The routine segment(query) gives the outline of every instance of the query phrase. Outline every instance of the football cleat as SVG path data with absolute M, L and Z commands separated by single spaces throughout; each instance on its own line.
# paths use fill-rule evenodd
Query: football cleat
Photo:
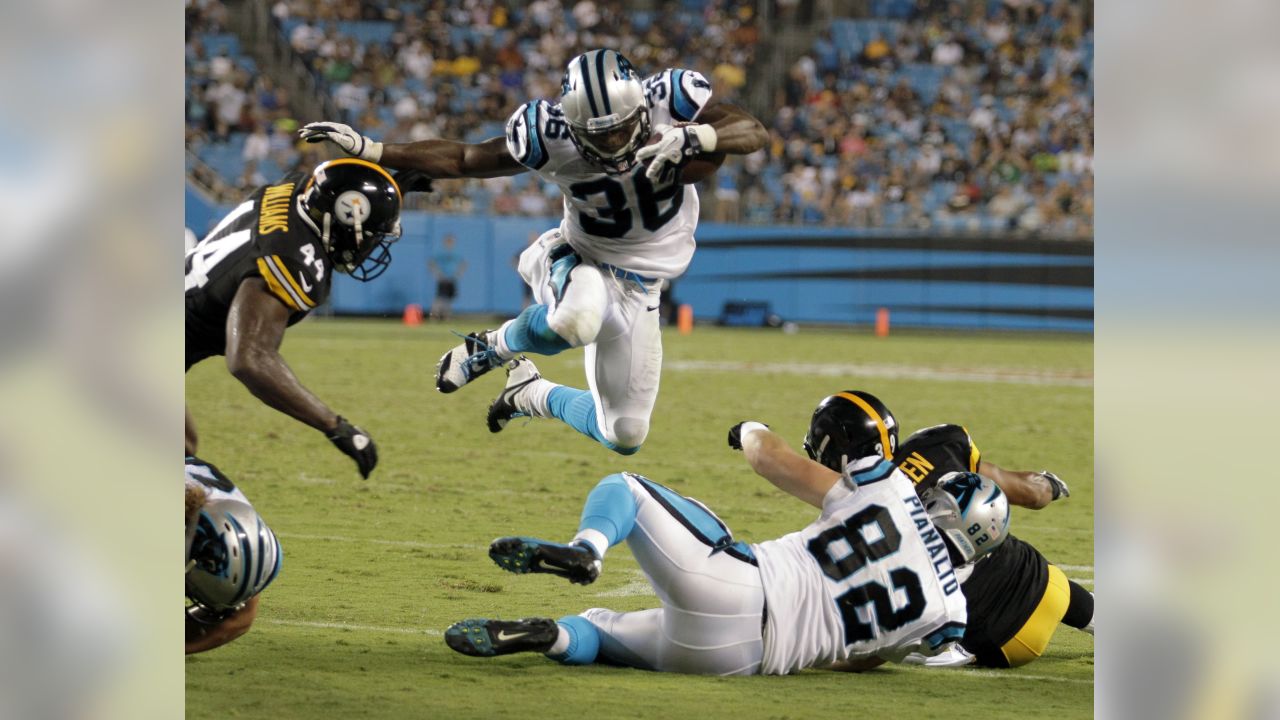
M 593 549 L 584 543 L 567 545 L 526 537 L 505 537 L 494 540 L 490 545 L 489 554 L 496 564 L 504 569 L 517 574 L 536 573 L 549 573 L 563 577 L 577 584 L 587 585 L 595 581 L 601 572 L 602 562 Z
M 506 365 L 508 377 L 506 386 L 499 396 L 489 406 L 487 414 L 487 422 L 490 432 L 495 433 L 502 431 L 511 419 L 532 416 L 528 410 L 521 407 L 519 396 L 523 390 L 541 377 L 535 365 L 526 356 L 520 356 Z
M 520 652 L 547 652 L 557 639 L 559 630 L 555 620 L 548 618 L 529 618 L 512 621 L 485 619 L 468 619 L 453 624 L 445 632 L 445 642 L 452 649 L 462 654 L 475 657 L 489 657 Z
M 486 330 L 465 335 L 463 343 L 446 353 L 437 365 L 436 380 L 437 389 L 444 393 L 452 393 L 472 380 L 503 364 L 499 358 L 495 346 L 497 333 L 493 330 Z

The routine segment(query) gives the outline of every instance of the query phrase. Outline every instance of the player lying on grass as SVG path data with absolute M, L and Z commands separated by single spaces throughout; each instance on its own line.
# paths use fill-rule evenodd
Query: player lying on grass
M 951 651 L 927 660 L 929 665 L 979 664 L 992 667 L 1015 667 L 1032 661 L 1044 652 L 1059 622 L 1093 633 L 1093 595 L 1052 565 L 1030 544 L 1010 534 L 998 548 L 975 561 L 955 563 L 968 604 L 968 623 L 962 643 Z M 913 481 L 921 498 L 928 496 L 941 479 L 955 472 L 992 472 L 1009 495 L 1018 497 L 1034 507 L 1066 494 L 1066 486 L 1051 473 L 1010 472 L 984 460 L 966 431 L 957 425 L 941 425 L 917 432 L 899 447 L 896 417 L 876 397 L 861 391 L 847 391 L 825 398 L 815 410 L 803 445 L 811 458 L 830 468 L 839 467 L 843 459 L 880 451 Z M 746 456 L 757 472 L 772 480 L 774 475 L 787 475 L 801 458 L 781 438 L 766 430 L 754 439 Z M 741 424 L 730 431 L 730 447 L 747 447 Z M 908 662 L 925 662 L 925 657 L 908 658 Z
M 368 477 L 378 461 L 372 437 L 337 414 L 301 384 L 278 352 L 286 330 L 327 299 L 334 271 L 365 281 L 380 275 L 391 261 L 388 247 L 400 234 L 401 191 L 395 180 L 382 168 L 362 160 L 342 159 L 321 164 L 310 174 L 293 172 L 274 185 L 261 187 L 228 215 L 186 255 L 186 370 L 207 357 L 225 354 L 228 370 L 267 405 L 321 431 L 338 449 L 355 460 L 362 477 Z M 189 456 L 197 451 L 197 438 L 190 412 L 186 415 L 186 451 Z
M 282 553 L 275 535 L 236 486 L 213 465 L 188 456 L 185 471 L 185 506 L 186 552 L 185 591 L 189 603 L 186 608 L 186 654 L 203 652 L 231 642 L 249 630 L 257 614 L 259 594 L 271 583 L 280 569 Z
M 766 144 L 769 135 L 758 120 L 734 105 L 711 102 L 711 84 L 693 70 L 667 69 L 643 79 L 626 58 L 613 50 L 593 50 L 573 58 L 565 71 L 560 102 L 531 101 L 518 108 L 507 123 L 507 135 L 476 144 L 439 140 L 383 145 L 339 123 L 311 123 L 300 132 L 309 141 L 331 140 L 348 153 L 392 167 L 419 170 L 435 178 L 488 178 L 532 171 L 562 189 L 565 215 L 559 226 L 546 232 L 521 255 L 518 271 L 531 288 L 536 302 L 497 329 L 475 332 L 442 357 L 437 369 L 437 389 L 451 392 L 509 361 L 507 387 L 490 406 L 487 423 L 491 432 L 500 432 L 512 417 L 556 418 L 619 454 L 634 454 L 646 439 L 659 386 L 662 352 L 658 313 L 662 281 L 680 276 L 692 261 L 699 204 L 697 190 L 689 183 L 694 164 L 715 168 L 706 158 L 755 152 Z M 511 362 L 523 352 L 551 355 L 583 346 L 589 392 L 542 380 L 532 362 Z
M 928 657 L 945 651 L 964 633 L 965 607 L 948 553 L 950 540 L 936 530 L 907 478 L 879 455 L 855 459 L 840 473 L 799 457 L 800 471 L 768 479 L 822 512 L 809 526 L 776 540 L 755 544 L 735 541 L 725 524 L 704 505 L 643 477 L 625 472 L 604 478 L 587 497 L 577 535 L 565 545 L 524 537 L 501 538 L 491 543 L 490 556 L 502 567 L 515 573 L 546 572 L 586 585 L 597 578 L 607 549 L 625 540 L 662 603 L 662 607 L 623 613 L 597 607 L 559 620 L 540 618 L 511 621 L 472 619 L 456 623 L 445 632 L 446 643 L 460 654 L 492 656 L 516 652 L 540 652 L 567 665 L 600 662 L 658 671 L 724 675 L 785 674 L 816 666 L 861 669 L 916 653 Z M 999 542 L 1008 507 L 994 483 L 967 473 L 938 488 L 930 502 L 944 523 L 980 524 L 989 546 Z M 977 495 L 963 519 L 946 514 L 951 492 Z

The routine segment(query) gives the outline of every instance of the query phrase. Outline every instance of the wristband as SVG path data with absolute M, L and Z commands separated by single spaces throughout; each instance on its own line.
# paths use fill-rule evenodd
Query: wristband
M 700 146 L 700 151 L 708 153 L 715 151 L 718 139 L 718 135 L 714 127 L 708 124 L 696 124 L 688 128 L 697 136 Z

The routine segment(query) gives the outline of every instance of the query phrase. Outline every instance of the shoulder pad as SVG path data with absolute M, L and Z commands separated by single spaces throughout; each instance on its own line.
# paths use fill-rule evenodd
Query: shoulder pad
M 506 132 L 507 148 L 513 158 L 529 169 L 536 170 L 544 166 L 550 158 L 551 151 L 547 143 L 568 138 L 568 127 L 559 106 L 539 100 L 528 102 L 522 105 L 512 114 L 507 123 Z
M 708 103 L 712 94 L 711 84 L 701 73 L 691 70 L 672 68 L 651 76 L 643 82 L 650 107 L 666 109 L 674 120 L 682 122 L 692 122 Z

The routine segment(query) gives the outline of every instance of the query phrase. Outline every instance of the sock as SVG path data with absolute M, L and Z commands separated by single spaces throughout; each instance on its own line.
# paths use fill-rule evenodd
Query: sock
M 594 400 L 590 392 L 564 386 L 555 387 L 548 395 L 547 406 L 550 416 L 557 418 L 580 432 L 603 444 L 607 442 L 600 430 L 596 417 Z
M 1061 623 L 1075 628 L 1092 632 L 1092 627 L 1094 612 L 1094 595 L 1073 581 L 1069 581 L 1070 597 L 1069 604 Z
M 558 632 L 557 637 L 553 644 L 545 653 L 548 656 L 556 656 L 563 655 L 568 651 L 573 637 L 570 631 L 561 625 L 557 624 Z
M 603 533 L 592 528 L 586 528 L 578 532 L 571 540 L 569 544 L 585 544 L 591 547 L 598 558 L 603 559 L 607 550 L 612 544 L 607 536 Z
M 571 347 L 569 343 L 553 331 L 547 323 L 546 318 L 548 309 L 546 305 L 530 305 L 514 319 L 506 322 L 499 329 L 497 346 L 498 356 L 508 360 L 523 352 L 530 352 L 543 355 L 554 355 Z
M 598 442 L 606 448 L 623 455 L 633 455 L 639 448 L 624 448 L 608 440 L 602 433 L 596 416 L 594 399 L 588 391 L 556 385 L 548 394 L 546 400 L 547 415 L 558 419 Z
M 523 392 L 518 404 L 521 410 L 527 412 L 533 417 L 542 418 L 552 417 L 549 408 L 549 397 L 552 391 L 563 386 L 544 379 L 539 379 L 530 384 Z
M 599 557 L 603 558 L 607 549 L 625 540 L 634 526 L 637 510 L 636 502 L 629 485 L 621 474 L 613 474 L 601 480 L 589 494 L 583 508 L 578 532 L 573 541 L 583 540 L 595 549 Z
M 560 644 L 562 638 L 568 637 L 567 647 L 557 652 L 549 651 L 545 654 L 551 659 L 568 665 L 583 665 L 593 663 L 599 651 L 599 633 L 594 625 L 581 616 L 567 616 L 557 621 L 560 632 L 553 650 Z

